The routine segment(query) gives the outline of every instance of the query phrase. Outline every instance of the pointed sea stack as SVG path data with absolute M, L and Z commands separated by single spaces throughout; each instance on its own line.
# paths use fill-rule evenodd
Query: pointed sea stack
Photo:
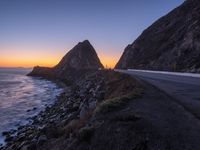
M 96 69 L 103 68 L 103 66 L 100 61 L 95 50 L 88 40 L 84 40 L 86 41 L 80 42 L 72 49 L 65 55 L 59 63 L 59 64 L 54 67 L 55 69 L 56 70 L 61 73 L 62 72 L 67 70 L 68 69 L 75 69 L 79 70 L 86 69 Z
M 40 66 L 34 67 L 34 68 L 32 72 L 27 75 L 31 76 L 38 76 L 48 78 L 70 79 L 77 77 L 78 75 L 88 71 L 94 70 L 98 70 L 100 68 L 104 68 L 99 59 L 95 50 L 88 40 L 84 40 L 86 41 L 80 42 L 65 55 L 59 63 L 55 67 L 51 68 L 43 67 L 38 67 Z
M 130 68 L 139 69 L 158 70 L 177 71 L 200 72 L 200 0 L 186 0 L 183 4 L 172 11 L 168 14 L 157 21 L 143 32 L 136 41 L 126 47 L 124 52 L 122 56 L 117 64 L 115 68 L 120 69 L 126 69 Z

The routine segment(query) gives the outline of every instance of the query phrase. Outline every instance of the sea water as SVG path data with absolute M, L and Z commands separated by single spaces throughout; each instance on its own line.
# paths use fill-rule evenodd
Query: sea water
M 33 116 L 38 114 L 41 110 L 44 110 L 47 105 L 51 105 L 55 102 L 56 98 L 62 91 L 63 90 L 54 83 L 50 81 L 39 78 L 26 76 L 27 73 L 31 71 L 31 69 L 15 68 L 0 68 L 0 145 L 4 143 L 4 139 L 2 135 L 2 132 L 17 128 L 18 126 L 26 124 L 28 121 L 27 119 Z

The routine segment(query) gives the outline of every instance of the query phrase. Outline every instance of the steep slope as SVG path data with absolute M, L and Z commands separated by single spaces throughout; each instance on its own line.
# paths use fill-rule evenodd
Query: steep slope
M 115 68 L 122 69 L 132 68 L 141 69 L 163 70 L 174 71 L 187 71 L 200 72 L 200 4 L 199 0 L 186 0 L 182 5 L 175 9 L 171 12 L 157 21 L 143 32 L 136 41 L 126 47 L 124 52 L 122 56 L 117 64 Z
M 60 72 L 64 71 L 67 69 L 94 69 L 103 68 L 103 66 L 100 61 L 95 50 L 88 40 L 86 40 L 84 41 L 79 43 L 71 50 L 65 55 L 59 63 L 59 64 L 54 67 L 54 68 Z
M 101 68 L 103 68 L 103 66 L 100 61 L 95 50 L 88 40 L 84 40 L 86 41 L 80 42 L 65 55 L 59 63 L 59 64 L 52 68 L 42 67 L 38 67 L 40 66 L 34 67 L 34 68 L 32 72 L 27 75 L 32 76 L 37 76 L 49 78 L 57 78 L 64 79 L 68 78 L 69 79 L 73 77 L 73 76 L 76 77 L 76 75 L 80 74 L 86 71 L 87 70 L 95 70 Z

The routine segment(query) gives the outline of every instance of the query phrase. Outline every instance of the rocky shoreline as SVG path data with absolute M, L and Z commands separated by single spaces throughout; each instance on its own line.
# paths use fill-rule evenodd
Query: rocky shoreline
M 2 150 L 32 150 L 39 149 L 48 143 L 64 137 L 70 141 L 71 144 L 75 136 L 77 139 L 77 131 L 78 131 L 88 125 L 89 119 L 95 114 L 93 113 L 98 111 L 97 106 L 101 105 L 102 101 L 106 99 L 121 95 L 127 94 L 129 88 L 131 89 L 133 85 L 130 85 L 133 83 L 126 83 L 125 87 L 127 90 L 122 89 L 118 90 L 112 90 L 118 87 L 112 87 L 117 83 L 127 79 L 126 75 L 122 75 L 118 73 L 111 71 L 97 71 L 88 73 L 82 80 L 76 81 L 76 84 L 70 85 L 66 85 L 62 94 L 58 98 L 54 105 L 45 109 L 46 110 L 41 112 L 36 116 L 32 118 L 31 117 L 32 123 L 24 126 L 20 126 L 17 131 L 13 130 L 8 132 L 4 132 L 3 134 L 6 138 L 7 143 L 5 147 L 0 148 Z

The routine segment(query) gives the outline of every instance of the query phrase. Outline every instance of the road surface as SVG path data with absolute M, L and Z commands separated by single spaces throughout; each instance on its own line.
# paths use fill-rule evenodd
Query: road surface
M 189 112 L 193 115 L 198 119 L 200 119 L 200 75 L 198 74 L 191 74 L 177 73 L 157 72 L 150 71 L 134 70 L 116 70 L 116 71 L 128 74 L 133 75 L 143 80 L 148 82 L 166 93 L 176 101 L 179 105 L 183 106 L 185 110 Z

